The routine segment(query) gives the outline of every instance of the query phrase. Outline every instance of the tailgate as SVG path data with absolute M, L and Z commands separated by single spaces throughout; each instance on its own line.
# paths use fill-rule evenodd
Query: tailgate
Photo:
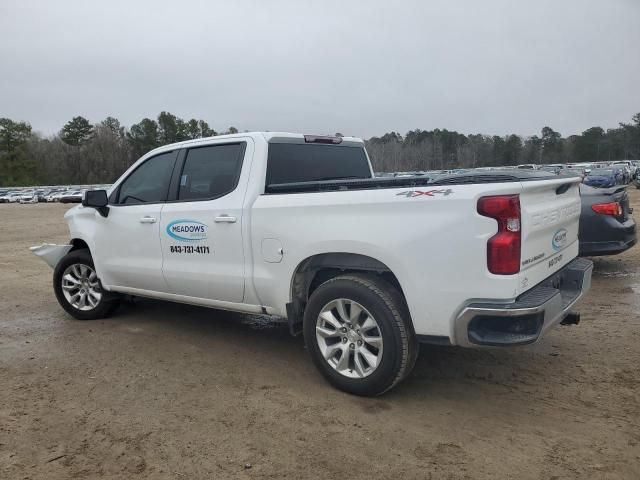
M 550 180 L 522 182 L 523 189 L 520 198 L 522 221 L 521 268 L 519 276 L 519 293 L 526 291 L 550 276 L 566 265 L 578 255 L 578 230 L 581 205 L 579 190 L 580 178 L 559 178 Z

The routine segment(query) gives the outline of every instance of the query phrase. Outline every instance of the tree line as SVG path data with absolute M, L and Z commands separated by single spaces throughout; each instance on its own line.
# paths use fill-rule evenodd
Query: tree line
M 600 127 L 593 127 L 586 130 L 579 135 L 572 135 L 565 138 L 558 132 L 547 126 L 542 128 L 540 136 L 523 137 L 513 134 L 504 137 L 475 134 L 466 135 L 453 131 L 436 129 L 428 131 L 419 129 L 410 131 L 403 136 L 396 132 L 392 132 L 367 140 L 367 148 L 375 170 L 382 172 L 433 170 L 526 164 L 544 164 L 610 161 L 629 159 L 640 159 L 640 112 L 632 117 L 631 123 L 620 123 L 618 127 L 605 130 Z
M 186 121 L 168 112 L 162 111 L 156 119 L 145 118 L 127 129 L 115 117 L 109 117 L 93 125 L 83 116 L 75 117 L 65 124 L 57 135 L 44 137 L 33 132 L 30 124 L 0 117 L 0 186 L 52 185 L 59 184 L 88 184 L 111 183 L 121 175 L 123 171 L 145 153 L 160 146 L 181 141 L 219 135 L 205 120 L 190 119 Z M 238 133 L 236 127 L 230 127 L 225 133 Z
M 0 117 L 0 186 L 17 186 L 53 184 L 88 184 L 111 183 L 140 156 L 156 147 L 180 141 L 238 132 L 234 126 L 219 134 L 206 121 L 194 119 L 184 120 L 164 110 L 156 119 L 145 118 L 127 129 L 113 116 L 95 124 L 80 116 L 75 117 L 65 124 L 57 135 L 46 137 L 34 133 L 29 123 Z M 564 138 L 560 133 L 547 126 L 542 129 L 540 136 L 523 137 L 515 134 L 505 136 L 469 135 L 447 130 L 412 130 L 403 135 L 393 132 L 368 139 L 366 143 L 375 171 L 380 172 L 410 171 L 512 165 L 525 163 L 538 164 L 604 161 L 627 159 L 640 159 L 640 113 L 633 116 L 631 123 L 620 123 L 618 127 L 605 130 L 600 127 L 592 127 L 581 133 Z

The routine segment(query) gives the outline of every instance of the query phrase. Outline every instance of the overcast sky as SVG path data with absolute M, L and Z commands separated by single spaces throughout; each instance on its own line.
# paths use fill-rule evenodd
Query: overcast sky
M 445 128 L 469 133 L 533 135 L 546 124 L 567 136 L 595 125 L 611 128 L 640 111 L 640 0 L 612 0 L 320 1 L 161 1 L 59 1 L 0 0 L 0 117 L 29 121 L 35 130 L 48 134 L 58 131 L 72 116 L 82 115 L 95 122 L 114 115 L 126 126 L 166 110 L 186 119 L 193 117 L 205 119 L 218 131 L 233 125 L 240 129 L 347 134 L 368 137 L 394 130 Z

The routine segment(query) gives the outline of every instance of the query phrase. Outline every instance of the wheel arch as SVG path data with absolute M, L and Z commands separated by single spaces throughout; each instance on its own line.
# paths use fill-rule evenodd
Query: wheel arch
M 87 249 L 91 254 L 91 250 L 87 242 L 80 238 L 72 238 L 69 243 L 72 247 L 70 251 L 73 251 L 83 249 Z
M 406 306 L 406 298 L 400 281 L 391 269 L 383 262 L 367 255 L 344 252 L 327 252 L 312 255 L 301 261 L 296 267 L 292 276 L 290 288 L 290 302 L 287 306 L 287 314 L 291 332 L 295 334 L 300 332 L 294 325 L 301 325 L 305 307 L 308 300 L 315 289 L 323 283 L 334 277 L 348 273 L 367 273 L 378 275 L 398 291 Z M 409 314 L 409 321 L 413 322 Z

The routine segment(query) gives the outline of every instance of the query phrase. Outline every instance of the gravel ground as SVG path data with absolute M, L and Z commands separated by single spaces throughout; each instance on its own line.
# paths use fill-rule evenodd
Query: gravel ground
M 70 319 L 57 304 L 52 290 L 50 269 L 26 249 L 42 242 L 66 242 L 65 205 L 1 205 L 0 212 L 0 479 L 133 478 L 396 478 L 639 479 L 640 471 L 640 248 L 618 256 L 596 259 L 592 290 L 581 306 L 581 325 L 557 328 L 537 345 L 505 350 L 468 350 L 439 347 L 423 347 L 413 374 L 396 389 L 379 399 L 357 398 L 330 388 L 313 368 L 301 338 L 290 338 L 284 325 L 265 318 L 144 300 L 122 306 L 112 319 L 84 323 Z M 629 189 L 634 207 L 640 211 L 640 190 Z

